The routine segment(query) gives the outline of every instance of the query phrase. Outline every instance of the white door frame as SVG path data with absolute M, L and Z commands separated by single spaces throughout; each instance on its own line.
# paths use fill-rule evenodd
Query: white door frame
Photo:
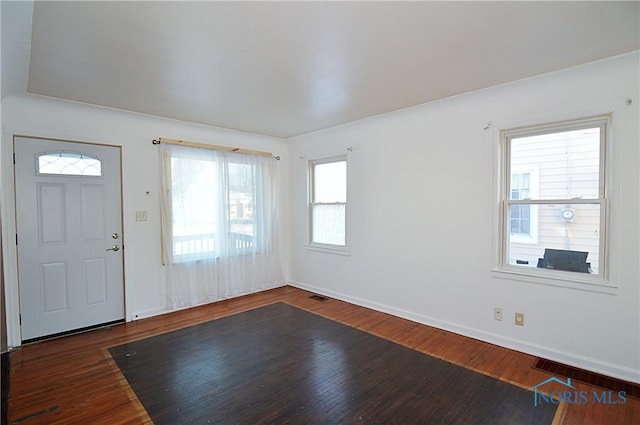
M 2 236 L 5 295 L 5 305 L 6 311 L 0 314 L 5 314 L 7 330 L 7 344 L 9 349 L 20 347 L 22 343 L 20 323 L 20 311 L 18 277 L 18 271 L 17 248 L 15 239 L 17 231 L 16 220 L 15 187 L 13 160 L 13 152 L 14 138 L 23 137 L 27 138 L 100 145 L 115 147 L 123 150 L 121 145 L 105 143 L 95 143 L 61 138 L 33 135 L 5 129 L 2 135 L 0 150 L 0 186 L 2 194 L 0 198 L 0 214 L 2 218 Z M 126 255 L 123 254 L 123 278 L 125 321 L 130 321 L 129 305 L 127 301 L 126 266 Z M 123 200 L 121 208 L 122 226 L 122 246 L 125 242 L 126 229 L 124 219 L 124 187 L 121 187 L 121 196 Z M 124 182 L 122 174 L 122 150 L 121 152 L 121 186 Z

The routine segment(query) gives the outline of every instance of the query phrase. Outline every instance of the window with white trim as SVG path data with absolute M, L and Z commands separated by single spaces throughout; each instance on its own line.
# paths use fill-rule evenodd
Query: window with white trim
M 345 156 L 309 161 L 309 244 L 313 246 L 330 248 L 345 249 L 347 245 L 346 232 L 347 186 L 347 161 Z
M 567 279 L 605 281 L 606 269 L 605 231 L 606 223 L 605 157 L 608 140 L 609 117 L 605 116 L 554 124 L 503 130 L 501 134 L 502 152 L 501 228 L 500 265 L 502 269 L 539 276 L 556 277 Z

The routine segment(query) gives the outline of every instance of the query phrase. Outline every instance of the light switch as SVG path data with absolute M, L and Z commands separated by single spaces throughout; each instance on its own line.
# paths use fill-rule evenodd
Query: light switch
M 136 211 L 136 221 L 147 221 L 147 211 Z

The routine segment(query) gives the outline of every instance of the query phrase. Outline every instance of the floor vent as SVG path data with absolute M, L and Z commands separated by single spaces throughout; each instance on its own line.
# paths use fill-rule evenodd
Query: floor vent
M 571 378 L 571 379 L 616 392 L 625 391 L 627 396 L 640 399 L 640 385 L 599 374 L 545 359 L 539 359 L 533 367 L 553 374 Z
M 311 295 L 313 296 L 308 297 L 317 301 L 324 302 L 328 300 L 329 298 L 324 297 L 319 295 Z

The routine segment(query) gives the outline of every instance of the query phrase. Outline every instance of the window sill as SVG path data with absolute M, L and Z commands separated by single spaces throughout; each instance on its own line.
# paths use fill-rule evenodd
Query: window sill
M 327 245 L 318 245 L 306 244 L 305 246 L 307 250 L 325 253 L 332 254 L 347 256 L 351 255 L 349 250 L 345 247 L 334 247 Z
M 536 270 L 535 274 L 525 270 L 509 269 L 505 268 L 503 269 L 493 268 L 491 272 L 492 277 L 502 279 L 514 280 L 523 282 L 553 286 L 612 295 L 617 295 L 618 287 L 609 283 L 606 283 L 595 276 L 590 275 L 584 276 L 573 276 L 572 272 L 567 275 L 551 272 L 546 272 L 543 270 Z

